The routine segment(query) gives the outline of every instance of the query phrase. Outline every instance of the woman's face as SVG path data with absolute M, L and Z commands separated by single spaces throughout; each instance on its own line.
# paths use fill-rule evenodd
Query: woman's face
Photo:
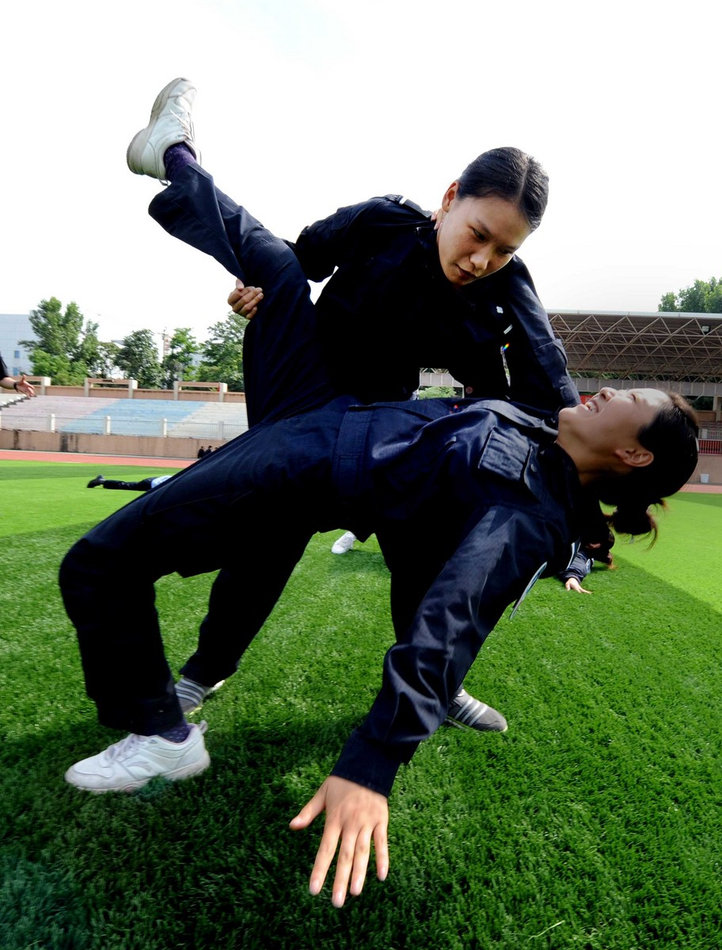
M 441 266 L 445 276 L 453 285 L 461 287 L 494 273 L 506 265 L 531 232 L 530 226 L 517 206 L 511 202 L 496 196 L 458 198 L 458 182 L 454 182 L 444 196 L 437 226 L 437 241 Z
M 559 416 L 559 426 L 560 438 L 572 434 L 590 448 L 622 452 L 638 444 L 638 433 L 652 422 L 660 410 L 671 405 L 671 399 L 666 393 L 655 389 L 641 389 L 619 390 L 604 388 L 585 403 L 574 407 L 561 409 Z

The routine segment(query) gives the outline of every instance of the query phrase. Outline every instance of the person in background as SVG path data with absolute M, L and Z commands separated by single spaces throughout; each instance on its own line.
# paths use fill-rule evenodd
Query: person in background
M 138 491 L 142 492 L 152 490 L 171 478 L 171 474 L 149 477 L 136 481 L 127 481 L 115 479 L 107 479 L 101 474 L 89 481 L 86 487 L 91 488 L 102 486 L 104 489 Z

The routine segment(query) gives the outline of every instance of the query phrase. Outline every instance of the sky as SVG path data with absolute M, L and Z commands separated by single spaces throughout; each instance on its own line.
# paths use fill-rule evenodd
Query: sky
M 167 235 L 145 212 L 160 183 L 128 172 L 124 153 L 133 134 L 145 125 L 156 93 L 172 78 L 186 75 L 199 89 L 193 117 L 203 163 L 221 188 L 282 237 L 294 238 L 302 227 L 343 207 L 385 193 L 401 193 L 432 210 L 469 161 L 488 148 L 512 144 L 536 156 L 550 175 L 550 202 L 543 223 L 520 250 L 547 310 L 655 311 L 663 294 L 722 275 L 722 145 L 719 11 L 707 0 L 608 0 L 604 2 L 447 0 L 112 0 L 24 0 L 3 15 L 1 66 L 4 132 L 0 158 L 0 313 L 26 313 L 51 296 L 77 304 L 105 341 L 145 328 L 158 334 L 187 326 L 203 341 L 210 326 L 226 317 L 233 279 L 220 265 Z

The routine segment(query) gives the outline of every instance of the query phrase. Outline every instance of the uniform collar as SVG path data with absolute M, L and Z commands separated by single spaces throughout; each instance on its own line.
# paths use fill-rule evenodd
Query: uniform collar
M 572 459 L 556 441 L 542 447 L 539 454 L 547 464 L 550 471 L 554 473 L 551 485 L 552 492 L 563 501 L 572 515 L 577 534 L 579 533 L 585 507 L 589 502 L 581 484 L 578 471 Z

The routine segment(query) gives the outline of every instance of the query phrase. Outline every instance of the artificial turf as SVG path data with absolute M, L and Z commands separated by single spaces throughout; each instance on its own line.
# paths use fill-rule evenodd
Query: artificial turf
M 291 833 L 286 824 L 329 772 L 346 737 L 369 707 L 379 683 L 382 657 L 392 640 L 388 609 L 388 576 L 374 538 L 340 558 L 328 552 L 335 534 L 314 537 L 285 594 L 233 677 L 203 708 L 212 767 L 198 778 L 172 785 L 158 780 L 134 795 L 86 796 L 63 783 L 64 768 L 119 737 L 96 725 L 92 704 L 84 695 L 74 635 L 61 604 L 56 578 L 61 556 L 85 529 L 133 496 L 83 486 L 97 470 L 84 465 L 0 462 L 0 534 L 4 551 L 0 642 L 0 949 L 141 950 L 252 948 L 444 948 L 639 950 L 718 950 L 721 924 L 720 640 L 722 496 L 683 494 L 672 500 L 655 547 L 617 542 L 615 571 L 595 570 L 587 581 L 592 597 L 568 593 L 553 579 L 539 582 L 513 619 L 502 619 L 467 677 L 466 688 L 506 713 L 509 733 L 482 735 L 443 727 L 400 773 L 390 801 L 391 874 L 383 885 L 370 877 L 362 895 L 338 911 L 331 907 L 328 884 L 320 898 L 309 897 L 306 884 L 322 827 L 318 820 L 307 832 Z M 176 669 L 192 649 L 212 577 L 182 579 L 172 576 L 158 583 L 158 603 L 170 661 Z M 103 474 L 138 476 L 139 469 L 112 467 Z

